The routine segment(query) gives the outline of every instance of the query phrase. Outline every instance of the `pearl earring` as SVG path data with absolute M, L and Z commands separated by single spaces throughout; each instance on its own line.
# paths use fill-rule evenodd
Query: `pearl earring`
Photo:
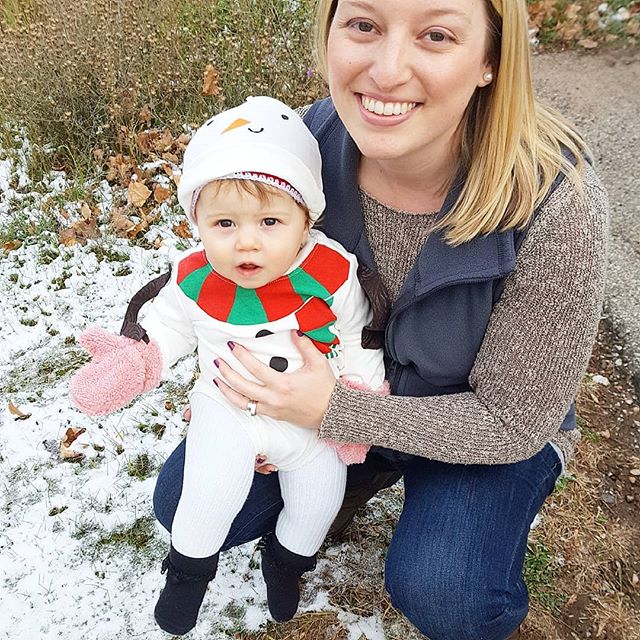
M 493 74 L 490 72 L 485 72 L 483 75 L 483 80 L 488 83 L 490 83 L 493 79 Z

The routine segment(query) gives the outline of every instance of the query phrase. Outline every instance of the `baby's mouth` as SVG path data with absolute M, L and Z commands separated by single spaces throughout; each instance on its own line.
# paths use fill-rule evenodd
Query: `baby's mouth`
M 245 275 L 250 275 L 255 273 L 261 269 L 261 267 L 254 263 L 245 262 L 238 265 L 236 269 Z

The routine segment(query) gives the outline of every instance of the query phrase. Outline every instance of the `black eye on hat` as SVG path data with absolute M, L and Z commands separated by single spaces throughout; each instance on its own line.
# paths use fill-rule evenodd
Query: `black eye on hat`
M 281 114 L 282 119 L 287 120 L 289 119 L 289 116 L 285 114 Z

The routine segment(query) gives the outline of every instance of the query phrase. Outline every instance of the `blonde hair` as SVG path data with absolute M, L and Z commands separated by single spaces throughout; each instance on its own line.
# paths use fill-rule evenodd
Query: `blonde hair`
M 494 80 L 486 86 L 477 89 L 468 106 L 460 126 L 459 169 L 467 175 L 458 199 L 451 210 L 439 223 L 436 228 L 444 229 L 447 242 L 457 245 L 493 231 L 525 227 L 549 190 L 558 173 L 562 171 L 580 190 L 585 154 L 590 154 L 585 142 L 564 118 L 554 111 L 539 104 L 533 94 L 529 47 L 527 3 L 523 0 L 485 0 L 489 24 L 487 61 L 491 64 Z M 317 5 L 314 44 L 318 70 L 327 78 L 327 39 L 338 0 L 319 0 Z M 576 158 L 575 167 L 562 153 L 563 146 Z

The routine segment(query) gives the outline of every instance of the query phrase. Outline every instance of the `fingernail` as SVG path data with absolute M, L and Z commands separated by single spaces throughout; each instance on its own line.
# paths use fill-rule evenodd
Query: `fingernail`
M 219 364 L 219 360 L 217 359 L 214 360 L 214 364 L 218 369 L 220 365 Z
M 213 382 L 216 386 L 216 387 L 220 387 L 219 386 L 218 382 L 216 378 L 215 379 L 214 377 Z
M 305 334 L 302 331 L 298 330 L 296 330 L 297 335 L 300 337 L 301 337 Z
M 229 341 L 228 340 L 227 345 L 231 351 L 232 350 L 233 350 L 235 346 L 235 343 L 231 341 Z

